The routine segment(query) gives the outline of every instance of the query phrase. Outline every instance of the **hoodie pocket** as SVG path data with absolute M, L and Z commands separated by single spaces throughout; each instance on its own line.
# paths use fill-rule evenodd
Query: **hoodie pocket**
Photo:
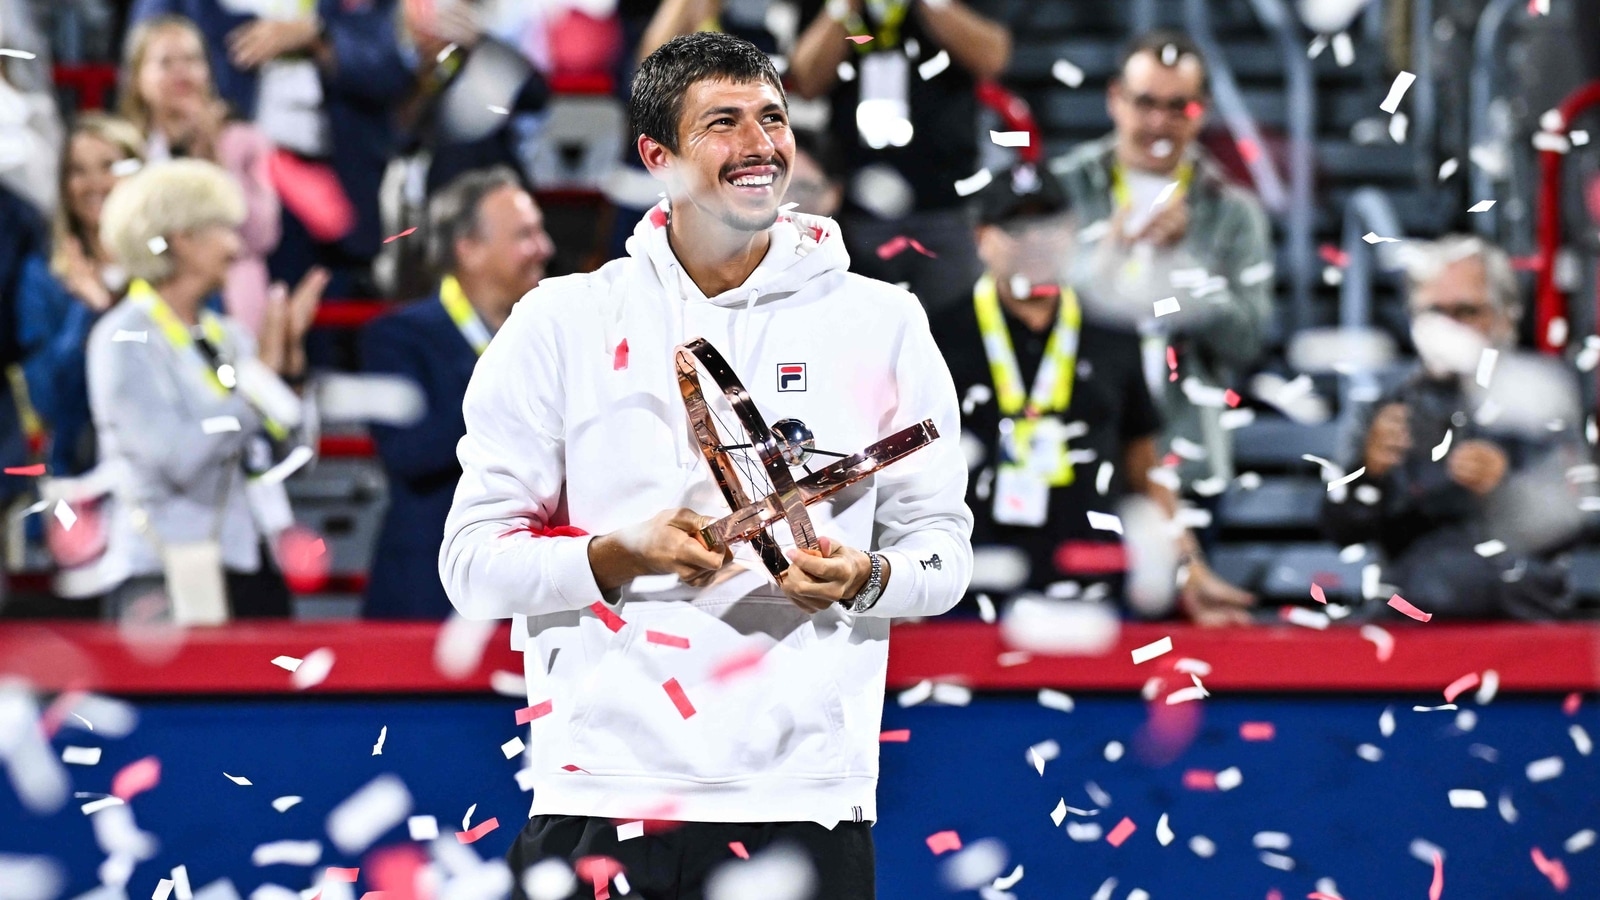
M 575 763 L 593 774 L 636 775 L 714 782 L 769 775 L 819 777 L 841 774 L 848 768 L 842 699 L 830 658 L 837 654 L 817 638 L 810 617 L 783 598 L 747 598 L 717 607 L 700 607 L 688 602 L 656 603 L 631 608 L 627 624 L 613 646 L 598 657 L 578 685 L 571 724 Z

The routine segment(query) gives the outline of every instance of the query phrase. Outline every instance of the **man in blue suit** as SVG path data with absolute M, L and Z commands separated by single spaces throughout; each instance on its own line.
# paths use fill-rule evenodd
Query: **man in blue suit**
M 428 251 L 433 270 L 442 274 L 439 289 L 431 297 L 373 321 L 362 332 L 361 349 L 365 371 L 405 377 L 418 385 L 426 401 L 426 413 L 410 427 L 376 426 L 371 429 L 389 481 L 390 502 L 372 564 L 364 615 L 375 618 L 445 618 L 452 608 L 439 580 L 437 561 L 444 525 L 460 473 L 455 447 L 466 431 L 461 405 L 476 361 L 517 301 L 540 281 L 554 249 L 539 208 L 509 168 L 498 167 L 464 173 L 433 197 L 428 210 Z

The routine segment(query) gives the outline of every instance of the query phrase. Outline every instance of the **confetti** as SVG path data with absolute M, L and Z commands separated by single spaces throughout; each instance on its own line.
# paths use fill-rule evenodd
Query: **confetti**
M 1443 694 L 1447 702 L 1452 703 L 1463 693 L 1479 685 L 1480 681 L 1480 675 L 1474 672 L 1461 676 L 1445 688 Z
M 553 709 L 553 700 L 546 700 L 538 704 L 517 710 L 515 714 L 515 720 L 517 725 L 524 725 L 550 714 Z
M 1379 729 L 1381 734 L 1386 738 L 1392 736 L 1395 730 L 1396 724 L 1396 720 L 1393 713 L 1393 707 L 1387 707 L 1379 718 Z
M 1363 743 L 1357 747 L 1356 751 L 1358 756 L 1367 761 L 1372 762 L 1378 762 L 1384 757 L 1381 748 L 1369 743 Z
M 1327 36 L 1318 34 L 1307 47 L 1307 58 L 1313 60 L 1319 57 L 1323 51 L 1327 48 L 1329 40 Z
M 78 518 L 67 503 L 63 500 L 58 500 L 54 508 L 54 514 L 64 530 L 70 531 Z
M 1361 627 L 1360 634 L 1362 638 L 1374 643 L 1377 657 L 1380 662 L 1387 662 L 1392 656 L 1395 644 L 1392 635 L 1380 626 L 1368 624 Z
M 1564 714 L 1570 717 L 1575 715 L 1580 707 L 1582 699 L 1581 692 L 1572 692 L 1565 697 L 1562 706 L 1562 710 Z
M 1560 154 L 1564 154 L 1570 151 L 1571 144 L 1568 138 L 1562 135 L 1543 132 L 1538 132 L 1531 137 L 1534 148 L 1542 152 L 1548 152 Z
M 1025 754 L 1027 759 L 1036 769 L 1039 775 L 1043 776 L 1045 764 L 1059 756 L 1060 747 L 1057 741 L 1048 740 L 1029 747 Z
M 696 711 L 676 678 L 667 680 L 662 686 L 683 718 L 687 719 L 695 715 Z
M 431 841 L 437 838 L 439 834 L 438 826 L 436 817 L 429 815 L 420 815 L 407 818 L 408 833 L 412 841 Z
M 387 244 L 408 236 L 416 232 L 418 227 L 414 226 L 393 235 L 387 237 L 383 239 L 383 243 Z
M 1459 162 L 1457 158 L 1453 157 L 1444 161 L 1441 165 L 1438 172 L 1437 180 L 1441 182 L 1446 181 L 1458 171 L 1459 167 Z
M 1499 540 L 1489 540 L 1474 546 L 1474 552 L 1481 557 L 1487 558 L 1495 556 L 1505 552 L 1507 548 L 1506 544 Z
M 509 115 L 510 110 L 506 107 L 497 105 L 486 105 L 486 110 L 497 115 Z
M 618 344 L 614 350 L 613 355 L 613 371 L 622 371 L 627 369 L 629 358 L 629 347 L 625 337 Z
M 0 48 L 0 57 L 10 57 L 25 60 L 33 60 L 37 57 L 33 52 L 18 49 L 6 48 Z
M 527 747 L 520 737 L 514 737 L 501 745 L 500 749 L 506 759 L 512 759 L 522 753 Z
M 1282 854 L 1269 851 L 1262 851 L 1258 857 L 1263 864 L 1283 871 L 1292 871 L 1295 867 L 1295 862 L 1292 858 Z
M 1113 532 L 1119 534 L 1123 533 L 1122 522 L 1118 516 L 1090 510 L 1086 514 L 1090 525 L 1093 529 Z
M 1487 800 L 1482 791 L 1469 789 L 1453 789 L 1448 792 L 1448 799 L 1452 808 L 1473 809 L 1487 808 Z
M 1209 858 L 1215 854 L 1216 850 L 1216 846 L 1214 842 L 1208 838 L 1202 835 L 1196 835 L 1190 839 L 1189 846 L 1192 852 L 1197 856 L 1203 858 Z
M 1458 710 L 1458 705 L 1451 703 L 1435 706 L 1425 706 L 1419 705 L 1413 706 L 1413 712 L 1419 712 L 1452 711 Z
M 873 36 L 869 35 L 852 35 L 847 36 L 847 40 L 858 45 L 863 45 L 873 40 Z
M 961 685 L 941 683 L 934 683 L 932 691 L 932 699 L 938 703 L 951 706 L 966 706 L 970 704 L 972 694 L 970 689 Z
M 1058 802 L 1057 807 L 1051 812 L 1050 816 L 1055 826 L 1060 827 L 1068 812 L 1068 808 L 1062 797 Z
M 1577 854 L 1593 846 L 1596 841 L 1596 832 L 1592 829 L 1585 829 L 1573 834 L 1564 844 L 1565 851 L 1569 854 Z
M 1256 849 L 1285 850 L 1289 849 L 1292 844 L 1292 839 L 1287 833 L 1274 831 L 1262 831 L 1255 834 L 1252 839 L 1252 844 Z
M 130 342 L 147 343 L 147 332 L 143 331 L 134 331 L 119 329 L 113 334 L 113 342 Z
M 158 882 L 156 889 L 152 896 L 152 900 L 168 900 L 172 892 L 175 883 L 170 879 L 166 878 L 162 878 Z
M 951 63 L 951 59 L 947 51 L 941 49 L 938 54 L 918 64 L 918 73 L 920 78 L 925 81 L 932 79 L 946 70 Z
M 911 733 L 909 729 L 900 729 L 896 730 L 885 730 L 880 733 L 880 743 L 897 742 L 909 742 Z
M 1085 78 L 1085 74 L 1082 69 L 1065 59 L 1058 59 L 1052 65 L 1051 72 L 1052 76 L 1070 88 L 1076 88 L 1082 85 Z
M 998 877 L 992 882 L 991 886 L 997 891 L 1005 891 L 1013 887 L 1021 880 L 1024 875 L 1024 867 L 1019 863 L 1008 876 Z
M 1578 129 L 1570 131 L 1569 135 L 1570 143 L 1574 146 L 1586 146 L 1590 141 L 1590 135 L 1587 130 Z
M 1104 758 L 1109 762 L 1117 762 L 1122 758 L 1125 752 L 1125 747 L 1120 741 L 1111 741 L 1106 744 L 1103 752 Z
M 349 868 L 327 867 L 323 878 L 325 882 L 354 883 L 359 875 L 359 868 Z
M 987 624 L 994 624 L 997 620 L 997 611 L 991 598 L 985 593 L 976 594 L 975 602 L 979 608 L 980 619 Z
M 1563 862 L 1546 858 L 1539 848 L 1533 847 L 1531 853 L 1531 858 L 1537 870 L 1547 878 L 1558 892 L 1564 892 L 1570 884 L 1570 879 Z
M 80 809 L 85 816 L 90 816 L 110 806 L 123 805 L 126 801 L 114 796 L 108 796 L 83 805 Z
M 63 748 L 61 755 L 62 762 L 71 765 L 95 766 L 100 762 L 103 747 L 93 747 L 68 746 Z
M 499 827 L 497 818 L 491 818 L 470 829 L 456 834 L 457 839 L 460 844 L 470 844 L 475 842 Z
M 29 476 L 39 476 L 45 474 L 46 468 L 44 464 L 35 464 L 26 466 L 4 468 L 4 473 L 8 475 Z
M 731 852 L 740 859 L 748 860 L 750 856 L 749 852 L 743 843 L 738 841 L 733 841 L 728 845 Z
M 251 859 L 253 865 L 260 867 L 274 865 L 314 866 L 319 862 L 322 855 L 322 846 L 320 842 L 312 840 L 305 841 L 281 840 L 258 845 L 252 850 Z
M 645 825 L 644 821 L 640 820 L 621 824 L 616 827 L 618 841 L 625 841 L 643 836 L 645 831 Z
M 1441 900 L 1444 885 L 1443 876 L 1443 856 L 1437 853 L 1433 857 L 1433 877 L 1429 891 L 1429 900 Z
M 1131 654 L 1133 663 L 1138 665 L 1172 651 L 1173 647 L 1170 635 L 1144 646 L 1134 649 Z
M 299 796 L 288 795 L 279 797 L 274 799 L 271 804 L 275 810 L 281 813 L 285 812 L 294 806 L 302 802 L 303 798 Z
M 1325 593 L 1321 586 L 1313 582 L 1310 586 L 1310 596 L 1320 604 L 1327 604 Z
M 936 856 L 946 852 L 960 850 L 963 845 L 957 832 L 948 830 L 935 833 L 926 838 L 926 842 L 931 852 Z
M 1336 63 L 1341 69 L 1350 66 L 1354 61 L 1355 54 L 1353 41 L 1347 32 L 1339 32 L 1333 36 L 1331 43 Z
M 342 801 L 331 811 L 324 826 L 331 841 L 345 856 L 353 856 L 363 852 L 391 828 L 406 820 L 412 808 L 412 799 L 402 780 L 391 774 L 385 774 L 374 779 Z
M 1366 471 L 1366 467 L 1361 467 L 1327 484 L 1327 490 L 1331 491 L 1348 484 L 1354 481 L 1364 475 Z
M 606 627 L 614 633 L 620 631 L 627 623 L 602 601 L 597 601 L 588 607 Z
M 1171 297 L 1155 301 L 1154 306 L 1154 316 L 1159 317 L 1178 313 L 1180 310 L 1180 304 L 1176 297 Z
M 296 671 L 302 663 L 302 659 L 286 656 L 279 656 L 273 659 L 271 663 L 292 673 Z
M 1202 686 L 1197 685 L 1176 690 L 1167 695 L 1165 701 L 1166 705 L 1172 705 L 1199 700 L 1211 696 Z
M 1226 792 L 1238 787 L 1243 782 L 1242 773 L 1237 767 L 1230 767 L 1216 773 L 1216 785 L 1218 790 Z
M 291 684 L 298 690 L 306 690 L 323 682 L 329 676 L 336 657 L 330 648 L 319 648 L 308 654 L 300 666 L 295 669 L 291 677 Z
M 662 632 L 647 630 L 646 639 L 648 643 L 682 649 L 687 649 L 691 646 L 688 638 Z
M 1476 373 L 1476 383 L 1481 387 L 1489 387 L 1493 371 L 1498 358 L 1498 350 L 1491 348 L 1485 348 L 1481 353 Z
M 1408 71 L 1401 71 L 1396 77 L 1385 99 L 1380 105 L 1380 109 L 1389 114 L 1395 113 L 1401 100 L 1408 89 L 1415 80 L 1415 75 Z
M 1252 742 L 1271 741 L 1275 739 L 1275 725 L 1270 722 L 1245 722 L 1240 725 L 1240 735 L 1243 740 Z
M 1588 757 L 1593 752 L 1593 742 L 1586 730 L 1580 724 L 1574 724 L 1569 727 L 1568 734 L 1580 755 Z
M 987 169 L 982 169 L 972 175 L 954 182 L 954 186 L 958 195 L 964 197 L 972 195 L 986 187 L 993 179 L 992 173 Z
M 158 235 L 147 240 L 147 246 L 151 254 L 160 255 L 168 249 L 168 244 L 164 237 Z
M 236 416 L 217 416 L 203 419 L 201 425 L 203 433 L 209 435 L 224 433 L 240 432 L 243 428 Z
M 380 727 L 380 733 L 371 753 L 372 756 L 382 755 L 383 748 L 387 735 L 387 726 L 385 725 Z
M 1553 779 L 1560 776 L 1564 770 L 1564 762 L 1561 757 L 1553 756 L 1533 761 L 1527 764 L 1525 774 L 1529 781 L 1537 783 Z
M 899 693 L 897 697 L 898 704 L 903 708 L 914 706 L 926 701 L 932 696 L 933 684 L 930 680 L 924 680 L 914 686 Z
M 178 900 L 191 900 L 193 893 L 185 864 L 179 865 L 171 870 L 174 894 Z
M 1422 611 L 1395 593 L 1386 604 L 1409 618 L 1425 623 L 1431 620 L 1432 615 Z
M 237 785 L 244 786 L 253 786 L 253 783 L 247 777 L 241 776 L 234 776 L 225 772 L 223 772 L 225 777 Z
M 1489 211 L 1494 206 L 1496 201 L 1492 200 L 1484 200 L 1475 204 L 1467 210 L 1470 213 L 1480 213 Z
M 1124 817 L 1104 839 L 1114 847 L 1120 847 L 1136 830 L 1136 825 L 1130 818 Z
M 998 132 L 990 130 L 991 141 L 995 144 L 1002 147 L 1028 147 L 1030 143 L 1030 134 L 1026 131 L 1014 131 Z
M 1362 238 L 1367 244 L 1372 244 L 1396 242 L 1400 242 L 1400 238 L 1378 236 L 1375 232 L 1369 232 Z

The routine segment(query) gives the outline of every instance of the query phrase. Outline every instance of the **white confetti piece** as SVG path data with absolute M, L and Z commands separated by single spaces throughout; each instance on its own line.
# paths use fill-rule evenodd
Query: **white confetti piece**
M 991 130 L 989 134 L 992 142 L 1000 147 L 1029 147 L 1030 137 L 1027 131 L 1015 131 L 997 132 Z
M 1369 743 L 1363 743 L 1356 748 L 1356 754 L 1363 759 L 1370 762 L 1378 762 L 1382 760 L 1383 756 L 1383 751 L 1378 747 Z
M 524 792 L 533 790 L 535 786 L 537 778 L 537 769 L 528 768 L 521 770 L 514 774 L 514 778 L 520 790 Z
M 147 343 L 148 336 L 146 331 L 135 331 L 119 329 L 113 335 L 113 342 L 128 342 Z
M 932 79 L 943 72 L 949 67 L 951 60 L 947 51 L 941 49 L 938 54 L 918 64 L 918 73 L 920 78 L 925 81 Z
M 497 115 L 508 115 L 510 110 L 506 107 L 497 105 L 487 105 L 486 110 Z
M 1148 892 L 1140 888 L 1135 888 L 1129 892 L 1126 900 L 1150 900 L 1150 896 Z
M 1369 232 L 1362 237 L 1366 243 L 1371 244 L 1399 242 L 1400 238 L 1378 236 L 1375 232 Z
M 1104 808 L 1110 807 L 1113 802 L 1112 797 L 1094 781 L 1090 781 L 1085 783 L 1085 792 L 1099 807 Z
M 168 244 L 164 237 L 158 235 L 149 239 L 147 243 L 148 248 L 152 254 L 159 255 L 163 254 L 168 248 Z
M 1138 665 L 1172 651 L 1173 647 L 1170 635 L 1146 645 L 1135 649 L 1131 653 L 1133 663 Z
M 74 765 L 92 766 L 97 765 L 100 761 L 103 748 L 97 747 L 67 746 L 62 749 L 61 758 L 63 763 Z
M 1077 88 L 1084 82 L 1085 74 L 1082 69 L 1065 59 L 1058 59 L 1052 65 L 1051 72 L 1052 76 L 1070 88 Z
M 305 690 L 317 685 L 326 679 L 331 672 L 335 659 L 333 651 L 328 648 L 319 648 L 306 655 L 302 663 L 291 675 L 291 685 L 298 690 Z
M 1498 555 L 1506 551 L 1507 546 L 1503 541 L 1493 539 L 1474 545 L 1474 552 L 1481 557 L 1488 558 Z
M 32 52 L 18 49 L 8 48 L 0 48 L 0 57 L 7 57 L 16 58 L 22 60 L 34 60 L 37 56 Z
M 166 900 L 170 897 L 175 883 L 169 878 L 163 878 L 159 880 L 155 890 L 152 895 L 152 900 Z
M 1230 767 L 1216 773 L 1215 781 L 1218 791 L 1229 791 L 1239 786 L 1243 781 L 1241 769 L 1235 767 Z
M 1375 644 L 1377 656 L 1380 661 L 1387 661 L 1392 655 L 1394 648 L 1394 639 L 1388 631 L 1379 626 L 1369 624 L 1361 626 L 1360 633 L 1362 638 Z
M 246 777 L 242 776 L 236 776 L 223 772 L 225 777 L 237 785 L 244 786 L 252 786 L 253 783 Z
M 1123 533 L 1122 522 L 1118 516 L 1090 510 L 1086 514 L 1090 525 L 1093 529 L 1113 532 L 1119 534 Z
M 1479 688 L 1475 696 L 1475 702 L 1480 705 L 1486 705 L 1492 702 L 1497 694 L 1500 684 L 1500 679 L 1497 670 L 1490 669 L 1484 671 Z
M 1113 740 L 1107 743 L 1103 752 L 1104 758 L 1109 762 L 1117 762 L 1124 756 L 1125 748 L 1121 742 Z
M 501 751 L 508 760 L 514 758 L 525 750 L 526 746 L 520 737 L 514 737 L 500 746 Z
M 1200 700 L 1210 696 L 1203 687 L 1195 686 L 1176 690 L 1166 696 L 1165 704 L 1171 705 Z
M 997 612 L 992 600 L 986 593 L 981 593 L 976 596 L 975 600 L 979 608 L 980 619 L 987 624 L 992 624 L 996 622 L 997 618 Z
M 436 817 L 431 815 L 420 815 L 407 818 L 407 826 L 410 839 L 416 841 L 431 841 L 440 836 Z
M 1252 839 L 1253 846 L 1257 849 L 1276 850 L 1282 851 L 1290 849 L 1293 839 L 1287 833 L 1274 831 L 1262 831 L 1256 833 Z
M 1068 822 L 1066 827 L 1067 836 L 1074 841 L 1087 843 L 1099 841 L 1103 835 L 1103 827 L 1096 822 Z
M 1551 152 L 1559 154 L 1564 154 L 1570 152 L 1571 144 L 1568 138 L 1563 135 L 1544 132 L 1537 132 L 1532 137 L 1532 144 L 1534 148 L 1542 152 Z
M 1539 127 L 1545 131 L 1554 132 L 1560 132 L 1564 130 L 1566 123 L 1560 109 L 1552 108 L 1543 112 L 1538 119 Z
M 1569 728 L 1569 735 L 1579 754 L 1586 757 L 1592 754 L 1593 748 L 1592 738 L 1580 724 L 1572 724 Z
M 1031 661 L 1033 657 L 1032 653 L 1025 651 L 1007 651 L 998 655 L 996 659 L 997 664 L 1003 667 L 1012 667 L 1025 664 Z
M 942 683 L 936 683 L 933 687 L 931 698 L 937 703 L 952 706 L 966 706 L 970 704 L 972 695 L 971 689 L 961 685 Z
M 616 828 L 618 841 L 625 841 L 644 836 L 645 826 L 644 821 L 640 820 L 620 824 Z
M 1592 829 L 1584 829 L 1575 833 L 1564 842 L 1564 849 L 1569 854 L 1576 854 L 1588 849 L 1596 843 L 1596 832 Z
M 1509 824 L 1513 824 L 1519 819 L 1519 814 L 1508 791 L 1502 791 L 1497 803 L 1498 811 L 1504 821 Z
M 1161 846 L 1167 846 L 1171 844 L 1175 837 L 1175 835 L 1169 824 L 1169 814 L 1163 813 L 1159 818 L 1156 829 L 1156 836 Z
M 193 894 L 187 870 L 186 865 L 180 865 L 172 868 L 171 873 L 176 900 L 192 900 Z
M 977 193 L 993 181 L 993 174 L 987 169 L 982 169 L 972 175 L 954 182 L 954 186 L 958 195 L 965 197 Z
M 1499 351 L 1493 348 L 1485 348 L 1481 353 L 1476 372 L 1476 383 L 1481 387 L 1489 387 L 1497 360 Z
M 1440 704 L 1442 705 L 1433 706 L 1417 705 L 1413 706 L 1413 712 L 1419 712 L 1457 711 L 1458 706 L 1453 703 Z
M 54 514 L 64 530 L 70 531 L 73 526 L 76 522 L 78 517 L 64 500 L 58 500 L 54 508 Z
M 624 873 L 619 870 L 612 879 L 617 889 L 618 894 L 624 896 L 628 895 L 631 891 L 631 886 Z
M 1005 891 L 1016 885 L 1024 877 L 1024 867 L 1019 863 L 1010 874 L 1006 876 L 997 878 L 991 883 L 991 887 L 998 891 Z
M 1572 146 L 1586 146 L 1590 141 L 1590 135 L 1587 130 L 1577 129 L 1571 131 L 1568 136 Z
M 300 469 L 314 458 L 315 453 L 309 446 L 301 445 L 295 447 L 286 455 L 284 459 L 257 477 L 257 481 L 264 484 L 273 484 L 280 483 Z
M 1439 444 L 1432 448 L 1431 453 L 1431 457 L 1434 462 L 1438 462 L 1446 456 L 1449 450 L 1453 439 L 1453 430 L 1447 430 L 1444 437 Z
M 1461 809 L 1482 809 L 1487 807 L 1487 800 L 1482 791 L 1470 789 L 1453 789 L 1448 792 L 1448 799 L 1451 807 Z
M 1448 180 L 1451 177 L 1459 170 L 1459 162 L 1457 158 L 1451 157 L 1443 162 L 1438 170 L 1437 180 L 1441 182 Z
M 1263 864 L 1282 871 L 1293 871 L 1295 867 L 1295 862 L 1292 858 L 1282 854 L 1269 851 L 1262 851 L 1258 857 Z
M 1328 483 L 1327 490 L 1331 491 L 1335 489 L 1346 485 L 1354 481 L 1364 475 L 1366 471 L 1366 467 L 1361 467 L 1335 480 Z
M 1475 204 L 1466 211 L 1469 213 L 1480 213 L 1489 211 L 1494 206 L 1496 201 L 1492 200 L 1483 200 Z
M 1060 750 L 1059 743 L 1051 739 L 1029 747 L 1025 755 L 1027 760 L 1037 771 L 1039 775 L 1043 776 L 1046 763 L 1058 757 Z
M 897 697 L 898 706 L 905 708 L 921 704 L 932 697 L 933 683 L 929 680 L 923 680 L 916 685 L 899 693 Z
M 1385 99 L 1380 105 L 1380 109 L 1389 114 L 1395 113 L 1401 100 L 1408 89 L 1415 80 L 1416 76 L 1408 71 L 1401 71 L 1395 78 Z
M 242 430 L 241 422 L 234 416 L 217 416 L 203 419 L 201 423 L 203 433 L 209 435 L 224 433 L 238 432 Z
M 1307 49 L 1307 58 L 1313 60 L 1319 57 L 1324 50 L 1328 47 L 1329 41 L 1328 36 L 1319 34 L 1312 40 Z
M 1413 858 L 1432 867 L 1435 857 L 1444 858 L 1445 854 L 1442 848 L 1428 840 L 1419 837 L 1414 839 L 1408 847 L 1408 851 Z
M 362 853 L 389 830 L 407 819 L 412 809 L 412 798 L 402 781 L 391 773 L 373 779 L 335 807 L 326 819 L 326 830 L 330 839 L 343 855 L 352 856 Z
M 1533 761 L 1526 766 L 1525 773 L 1530 782 L 1541 782 L 1553 779 L 1560 776 L 1564 770 L 1564 762 L 1561 757 L 1552 756 Z
M 1272 261 L 1266 260 L 1247 267 L 1240 271 L 1239 282 L 1242 286 L 1250 287 L 1264 283 L 1275 276 L 1275 266 Z
M 1396 720 L 1393 711 L 1393 707 L 1387 707 L 1379 717 L 1379 726 L 1380 734 L 1384 737 L 1391 737 L 1394 733 L 1396 725 Z
M 118 797 L 112 796 L 107 796 L 85 804 L 81 808 L 82 813 L 86 816 L 91 816 L 98 812 L 111 806 L 123 805 L 125 801 Z
M 1212 840 L 1202 835 L 1196 835 L 1190 839 L 1188 846 L 1195 855 L 1201 858 L 1209 858 L 1215 855 L 1216 845 Z
M 273 659 L 271 663 L 290 672 L 295 672 L 302 664 L 302 659 L 286 656 L 279 656 Z
M 303 798 L 299 796 L 288 795 L 279 797 L 274 799 L 271 804 L 276 811 L 282 813 L 303 801 Z
M 1062 797 L 1058 802 L 1057 807 L 1051 812 L 1050 816 L 1055 826 L 1060 827 L 1066 816 L 1068 808 Z
M 470 825 L 473 814 L 476 810 L 477 804 L 473 803 L 467 809 L 463 817 L 461 828 L 462 832 L 470 830 Z
M 1409 119 L 1405 113 L 1397 112 L 1392 116 L 1388 126 L 1388 132 L 1395 144 L 1404 144 L 1408 133 Z
M 1333 36 L 1331 43 L 1336 63 L 1341 68 L 1349 67 L 1354 62 L 1355 54 L 1353 41 L 1347 32 L 1340 32 Z
M 1476 726 L 1478 720 L 1477 715 L 1472 709 L 1465 709 L 1459 711 L 1456 717 L 1455 724 L 1456 729 L 1463 733 L 1472 731 Z
M 1180 305 L 1177 297 L 1170 297 L 1154 301 L 1154 316 L 1159 317 L 1175 314 L 1180 311 Z
M 1330 617 L 1325 613 L 1301 607 L 1285 607 L 1284 620 L 1291 624 L 1318 630 L 1327 630 L 1331 623 Z
M 1038 692 L 1038 703 L 1043 707 L 1064 712 L 1072 712 L 1074 708 L 1074 702 L 1071 696 L 1063 692 L 1045 687 Z
M 258 867 L 277 865 L 314 866 L 320 861 L 323 849 L 320 841 L 310 840 L 281 840 L 258 845 L 253 849 L 251 857 L 252 864 Z
M 387 737 L 387 725 L 381 726 L 380 733 L 371 753 L 372 756 L 382 755 L 383 748 Z

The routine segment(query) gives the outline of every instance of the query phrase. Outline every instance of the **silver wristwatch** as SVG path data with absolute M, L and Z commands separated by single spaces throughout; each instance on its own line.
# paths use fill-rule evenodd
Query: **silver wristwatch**
M 876 553 L 868 553 L 871 565 L 868 580 L 862 588 L 847 604 L 848 610 L 853 613 L 861 613 L 871 609 L 879 599 L 883 588 L 883 557 Z

